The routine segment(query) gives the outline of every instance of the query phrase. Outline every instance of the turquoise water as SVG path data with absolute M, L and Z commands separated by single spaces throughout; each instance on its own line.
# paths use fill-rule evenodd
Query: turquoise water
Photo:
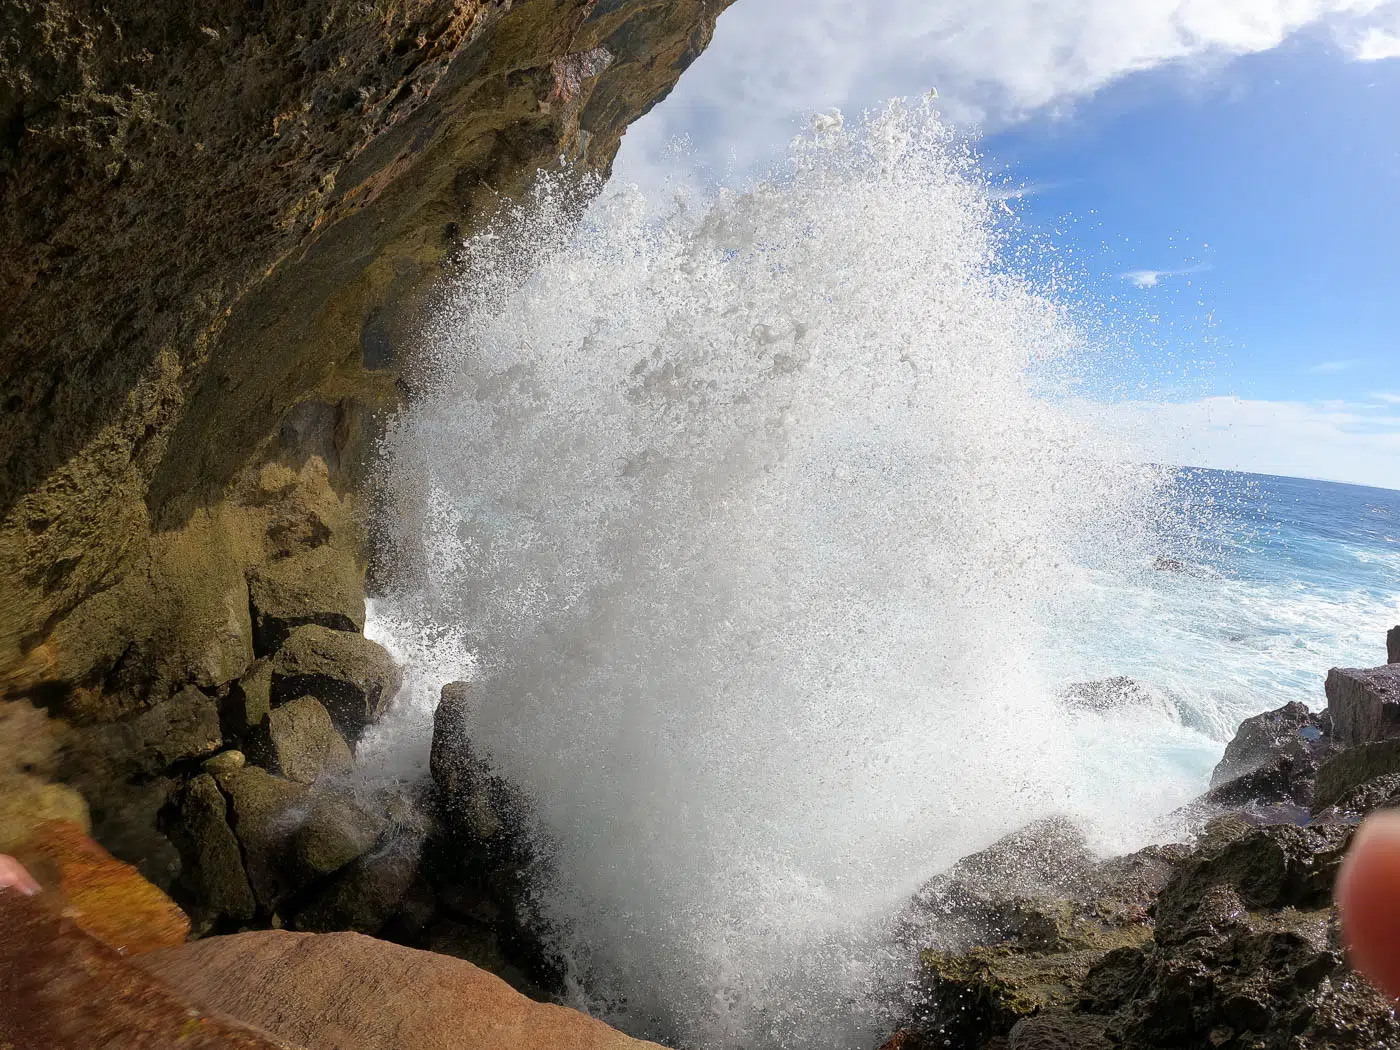
M 1298 700 L 1316 709 L 1326 705 L 1322 682 L 1332 666 L 1368 666 L 1385 662 L 1385 632 L 1400 621 L 1400 492 L 1299 479 L 1187 469 L 1179 474 L 1170 502 L 1187 509 L 1173 529 L 1160 536 L 1161 557 L 1174 564 L 1137 575 L 1117 573 L 1098 576 L 1073 607 L 1074 621 L 1062 624 L 1061 645 L 1048 658 L 1047 676 L 1067 682 L 1127 675 L 1166 695 L 1178 710 L 1180 725 L 1132 724 L 1130 735 L 1144 760 L 1161 765 L 1166 781 L 1159 787 L 1174 798 L 1202 788 L 1219 753 L 1243 718 Z

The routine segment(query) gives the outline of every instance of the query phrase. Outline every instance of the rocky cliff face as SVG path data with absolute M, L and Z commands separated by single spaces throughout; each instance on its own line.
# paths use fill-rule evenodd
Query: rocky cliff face
M 705 45 L 727 0 L 215 0 L 197 5 L 151 0 L 114 7 L 81 0 L 33 0 L 0 11 L 0 630 L 0 696 L 28 698 L 76 723 L 110 720 L 162 702 L 189 684 L 214 693 L 241 676 L 255 656 L 246 577 L 259 566 L 324 546 L 364 564 L 353 494 L 372 420 L 402 397 L 417 313 L 432 282 L 471 230 L 542 168 L 606 171 L 628 123 L 659 101 Z
M 606 174 L 627 125 L 664 97 L 705 45 L 727 0 L 167 0 L 34 0 L 0 6 L 0 853 L 52 818 L 71 821 L 180 900 L 198 920 L 197 931 L 274 923 L 295 913 L 317 929 L 380 928 L 409 895 L 422 839 L 413 820 L 367 812 L 324 785 L 350 770 L 357 734 L 391 702 L 399 676 L 385 652 L 363 637 L 366 549 L 359 494 L 377 422 L 411 391 L 416 332 L 435 280 L 460 257 L 472 232 L 543 170 Z

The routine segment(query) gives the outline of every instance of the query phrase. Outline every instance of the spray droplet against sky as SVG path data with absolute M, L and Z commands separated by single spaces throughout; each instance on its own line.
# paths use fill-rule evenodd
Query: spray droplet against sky
M 744 190 L 650 200 L 627 188 L 603 193 L 575 224 L 576 194 L 547 179 L 529 204 L 474 241 L 431 329 L 421 395 L 391 429 L 384 448 L 384 617 L 399 635 L 443 636 L 478 659 L 474 738 L 504 775 L 529 792 L 553 865 L 539 902 L 573 968 L 579 994 L 627 1029 L 704 1047 L 845 1047 L 874 1030 L 892 963 L 885 926 L 927 877 L 999 835 L 1048 812 L 1081 817 L 1116 845 L 1192 794 L 1219 743 L 1174 719 L 1078 723 L 1054 699 L 1094 647 L 1069 641 L 1115 588 L 1138 595 L 1164 536 L 1174 535 L 1172 475 L 1129 461 L 1073 394 L 1092 362 L 1066 305 L 1020 273 L 1007 246 L 1005 201 L 931 109 L 895 106 L 855 126 L 829 118 L 794 144 L 787 169 Z M 422 750 L 432 682 L 367 747 Z

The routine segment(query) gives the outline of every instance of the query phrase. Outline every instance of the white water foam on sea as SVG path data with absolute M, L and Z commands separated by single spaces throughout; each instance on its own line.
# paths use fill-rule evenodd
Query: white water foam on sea
M 889 972 L 884 925 L 921 881 L 1036 816 L 1063 812 L 1088 822 L 1106 849 L 1134 845 L 1149 822 L 1195 795 L 1239 709 L 1257 701 L 1210 694 L 1209 665 L 1187 622 L 1232 601 L 1245 621 L 1256 596 L 1230 582 L 1153 572 L 1164 534 L 1189 547 L 1191 527 L 1176 528 L 1166 472 L 1122 463 L 1075 398 L 1086 361 L 1065 304 L 1021 278 L 1008 260 L 1005 204 L 931 111 L 894 108 L 853 129 L 826 117 L 796 146 L 785 177 L 712 199 L 647 200 L 625 189 L 606 191 L 574 225 L 572 194 L 547 182 L 531 205 L 473 243 L 432 329 L 421 393 L 385 441 L 380 542 L 390 591 L 375 605 L 372 630 L 410 665 L 411 679 L 390 720 L 365 737 L 361 760 L 396 777 L 422 772 L 437 685 L 468 672 L 478 680 L 474 737 L 504 774 L 530 793 L 555 871 L 540 900 L 587 1004 L 627 1029 L 698 1047 L 845 1047 L 871 1044 Z M 1055 698 L 1070 680 L 1136 674 L 1180 700 L 1183 715 L 1139 710 L 1070 717 Z

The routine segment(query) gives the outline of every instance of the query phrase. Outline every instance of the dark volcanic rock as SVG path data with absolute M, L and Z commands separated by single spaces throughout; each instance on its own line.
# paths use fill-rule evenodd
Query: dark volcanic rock
M 261 657 L 273 652 L 294 628 L 310 624 L 341 631 L 363 632 L 365 620 L 363 574 L 349 553 L 325 544 L 293 556 L 268 562 L 250 571 L 248 581 L 253 623 L 255 652 Z
M 1400 773 L 1391 773 L 1375 777 L 1345 791 L 1339 798 L 1318 810 L 1316 819 L 1323 820 L 1329 815 L 1341 820 L 1352 820 L 1376 809 L 1400 806 Z
M 387 652 L 376 643 L 357 634 L 310 625 L 294 629 L 272 659 L 271 703 L 274 707 L 302 696 L 311 696 L 319 700 L 348 739 L 355 741 L 366 726 L 377 722 L 399 688 L 402 674 Z
M 1314 802 L 1314 809 L 1320 810 L 1341 800 L 1348 792 L 1378 778 L 1400 773 L 1400 737 L 1378 741 L 1345 750 L 1327 759 L 1318 769 Z
M 212 775 L 204 774 L 193 778 L 176 798 L 172 819 L 167 822 L 167 833 L 180 851 L 183 867 L 177 890 L 194 920 L 205 930 L 223 920 L 235 926 L 252 921 L 257 906 L 244 867 L 239 843 L 228 823 L 227 803 Z
M 1130 856 L 1096 863 L 1078 830 L 1064 820 L 1041 821 L 967 859 L 921 889 L 903 922 L 902 937 L 936 945 L 921 953 L 914 1022 L 903 1045 L 912 1047 L 979 1046 L 986 1040 L 1006 1037 L 1020 1021 L 1044 1011 L 1073 1008 L 1080 983 L 1106 953 L 1147 944 L 1153 933 L 1148 911 L 1159 890 L 1177 875 L 1188 849 L 1183 846 L 1152 847 Z
M 304 696 L 271 710 L 256 735 L 257 757 L 268 771 L 299 783 L 312 784 L 324 774 L 343 774 L 353 769 L 354 761 L 348 746 L 333 724 L 328 712 L 314 697 Z
M 1387 637 L 1387 653 L 1388 663 L 1393 664 L 1400 663 L 1400 625 L 1389 631 Z
M 1400 735 L 1400 665 L 1388 665 L 1383 667 L 1368 669 L 1331 669 L 1326 680 L 1326 690 L 1335 738 L 1343 747 L 1353 747 L 1370 742 Z
M 474 750 L 470 737 L 470 723 L 473 711 L 472 686 L 464 681 L 443 686 L 439 705 L 435 711 L 430 764 L 431 775 L 439 793 L 439 810 L 444 820 L 460 833 L 482 840 L 496 839 L 503 830 L 512 834 L 520 829 L 525 803 L 518 793 L 492 771 L 491 766 Z
M 1318 759 L 1327 749 L 1329 741 L 1329 722 L 1319 715 L 1313 714 L 1303 703 L 1293 702 L 1281 708 L 1245 720 L 1227 746 L 1223 756 L 1213 772 L 1210 783 L 1212 788 L 1217 788 L 1246 775 L 1260 771 L 1280 772 L 1286 775 L 1296 770 L 1315 768 Z
M 1237 896 L 1239 905 L 1250 910 L 1291 908 L 1308 909 L 1325 908 L 1330 899 L 1332 885 L 1353 829 L 1339 825 L 1303 828 L 1287 825 L 1252 828 L 1218 848 L 1200 850 L 1160 892 L 1155 909 L 1158 942 L 1189 936 L 1198 928 L 1201 909 L 1210 907 L 1210 889 L 1224 886 Z
M 1045 1013 L 1018 1021 L 1009 1034 L 1006 1050 L 1111 1050 L 1112 1046 L 1106 1034 L 1107 1018 L 1069 1014 Z
M 1237 1050 L 1359 1050 L 1363 1047 L 1400 1047 L 1400 1028 L 1388 1002 L 1347 970 L 1330 907 L 1331 886 L 1352 829 L 1345 825 L 1255 827 L 1234 816 L 1214 821 L 1198 847 L 1184 858 L 1175 847 L 1168 863 L 1138 889 L 1156 894 L 1152 921 L 1134 921 L 1131 911 L 1078 928 L 1078 938 L 1045 938 L 1044 925 L 1015 928 L 998 943 L 951 951 L 925 951 L 921 957 L 924 992 L 904 1032 L 889 1045 L 919 1049 L 954 1046 L 975 1050 L 1018 1047 L 1117 1047 L 1121 1050 L 1195 1050 L 1206 1046 Z M 1036 903 L 1041 915 L 1084 913 L 1081 902 L 1068 899 Z

